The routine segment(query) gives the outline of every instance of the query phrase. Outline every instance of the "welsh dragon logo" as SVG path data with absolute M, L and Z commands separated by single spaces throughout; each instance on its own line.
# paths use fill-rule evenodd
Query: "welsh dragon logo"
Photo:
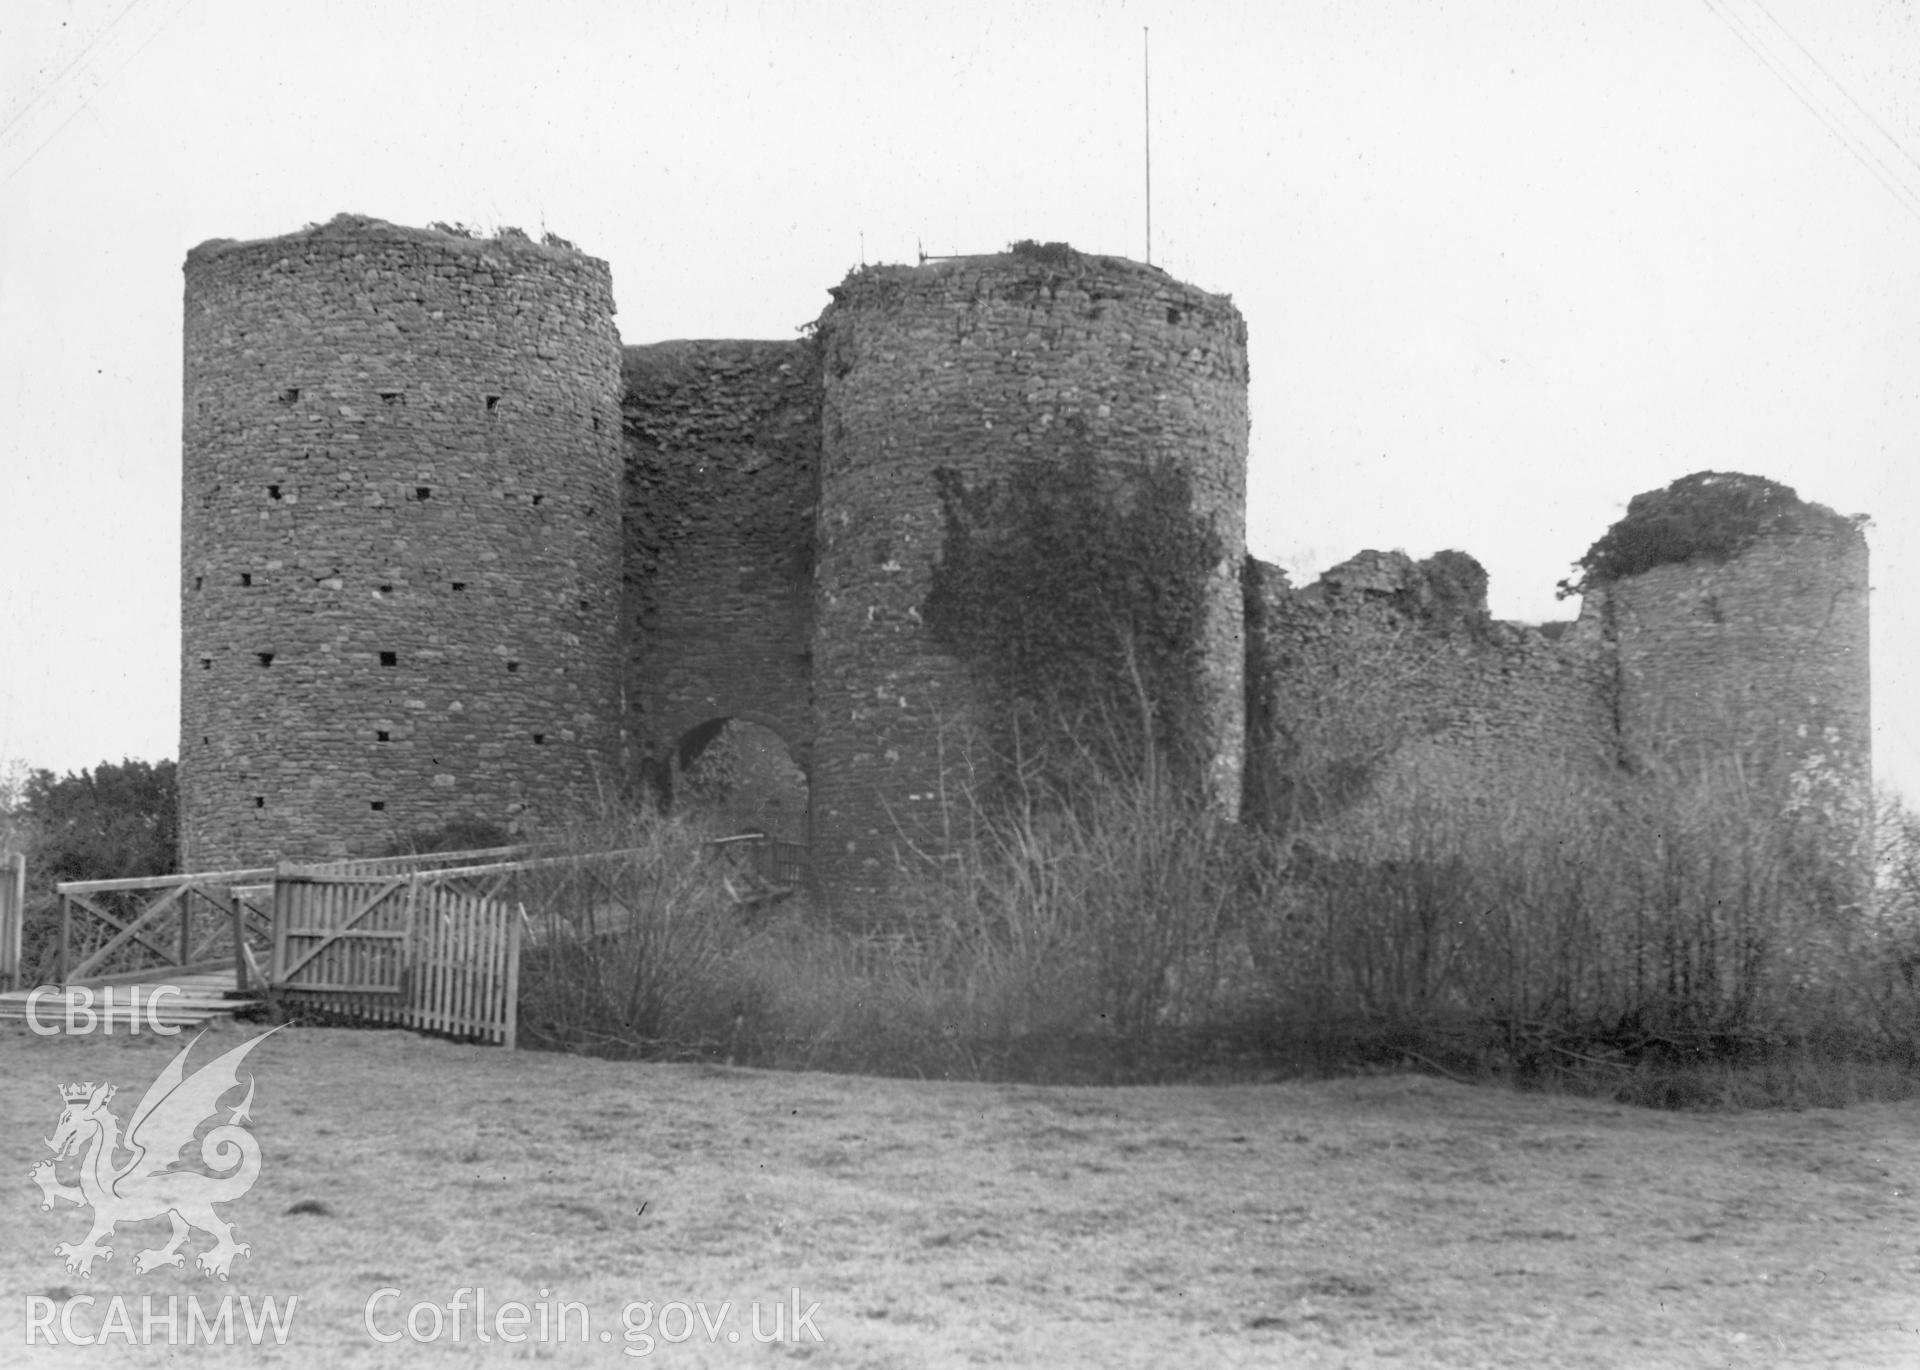
M 187 1076 L 184 1063 L 200 1036 L 190 1041 L 156 1077 L 128 1121 L 123 1141 L 120 1119 L 107 1107 L 116 1092 L 113 1084 L 70 1084 L 61 1089 L 65 1106 L 53 1136 L 45 1141 L 55 1158 L 38 1162 L 28 1174 L 43 1192 L 42 1210 L 51 1210 L 55 1199 L 94 1209 L 93 1227 L 81 1243 L 60 1242 L 54 1248 L 69 1270 L 91 1279 L 94 1260 L 111 1260 L 114 1250 L 102 1244 L 119 1222 L 139 1222 L 166 1214 L 172 1221 L 172 1238 L 163 1248 L 142 1250 L 134 1258 L 134 1271 L 143 1274 L 164 1265 L 184 1266 L 183 1244 L 196 1227 L 214 1236 L 215 1246 L 196 1257 L 199 1270 L 225 1280 L 235 1256 L 251 1253 L 249 1245 L 234 1243 L 232 1226 L 218 1216 L 212 1205 L 237 1199 L 253 1186 L 262 1169 L 258 1142 L 244 1126 L 255 1095 L 250 1074 L 244 1099 L 200 1139 L 200 1157 L 213 1174 L 176 1168 L 204 1122 L 218 1117 L 220 1099 L 238 1084 L 239 1064 L 271 1031 L 249 1039 Z M 56 1165 L 80 1151 L 78 1184 L 63 1184 L 56 1177 Z M 121 1152 L 132 1153 L 123 1164 L 114 1158 Z

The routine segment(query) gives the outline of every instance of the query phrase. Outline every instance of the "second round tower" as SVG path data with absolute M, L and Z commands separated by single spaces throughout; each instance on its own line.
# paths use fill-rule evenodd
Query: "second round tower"
M 1223 809 L 1237 808 L 1244 729 L 1242 568 L 1248 423 L 1245 323 L 1229 300 L 1178 282 L 1153 267 L 1050 245 L 1023 244 L 1006 253 L 856 271 L 840 286 L 820 323 L 822 390 L 820 499 L 815 551 L 813 838 L 823 884 L 847 889 L 883 885 L 899 842 L 938 830 L 967 773 L 978 774 L 982 711 L 990 707 L 977 674 L 934 641 L 924 612 L 944 539 L 939 481 L 991 482 L 1022 467 L 1088 457 L 1109 473 L 1176 467 L 1219 548 L 1202 596 L 1196 713 L 1207 720 L 1205 784 Z

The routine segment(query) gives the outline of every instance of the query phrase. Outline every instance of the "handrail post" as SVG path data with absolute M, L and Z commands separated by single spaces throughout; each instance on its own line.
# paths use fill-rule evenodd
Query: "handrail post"
M 14 884 L 14 918 L 12 931 L 11 962 L 15 989 L 22 988 L 21 982 L 24 977 L 24 944 L 23 933 L 26 908 L 27 857 L 23 851 L 16 854 L 16 863 L 13 876 Z
M 191 956 L 191 895 L 183 895 L 180 901 L 180 928 L 178 964 L 183 967 L 189 964 Z
M 0 893 L 0 987 L 10 990 L 18 990 L 25 969 L 22 964 L 23 946 L 25 853 L 14 852 L 5 859 L 6 886 Z
M 57 982 L 63 989 L 66 985 L 69 963 L 69 952 L 71 925 L 71 897 L 62 892 L 61 900 L 60 936 L 57 963 Z
M 249 978 L 245 938 L 245 919 L 242 901 L 230 886 L 225 889 L 225 898 L 230 912 L 234 950 L 236 990 L 243 996 L 249 991 Z

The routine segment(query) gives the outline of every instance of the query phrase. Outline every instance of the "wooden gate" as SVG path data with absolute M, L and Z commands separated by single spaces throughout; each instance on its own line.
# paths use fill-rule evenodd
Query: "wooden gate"
M 269 983 L 274 998 L 358 1019 L 515 1046 L 521 918 L 518 909 L 498 896 L 497 866 L 389 873 L 353 872 L 284 863 L 275 869 L 273 888 L 273 944 Z

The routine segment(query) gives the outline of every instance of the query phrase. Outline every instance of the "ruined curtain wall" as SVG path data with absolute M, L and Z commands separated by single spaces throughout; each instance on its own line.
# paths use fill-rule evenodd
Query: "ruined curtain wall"
M 1438 806 L 1454 817 L 1479 814 L 1488 822 L 1507 821 L 1505 807 L 1544 786 L 1589 786 L 1611 775 L 1615 761 L 1609 656 L 1596 621 L 1583 620 L 1552 639 L 1535 628 L 1489 620 L 1483 599 L 1453 605 L 1426 592 L 1429 567 L 1398 554 L 1367 553 L 1331 570 L 1315 585 L 1295 589 L 1277 568 L 1251 563 L 1248 602 L 1249 819 L 1277 831 L 1329 835 L 1399 809 L 1405 801 Z
M 658 771 L 683 733 L 710 719 L 734 716 L 777 731 L 804 769 L 811 744 L 810 679 L 811 577 L 819 446 L 819 390 L 815 350 L 805 342 L 700 341 L 663 343 L 625 348 L 623 413 L 627 447 L 624 542 L 625 675 L 630 741 L 637 765 Z

